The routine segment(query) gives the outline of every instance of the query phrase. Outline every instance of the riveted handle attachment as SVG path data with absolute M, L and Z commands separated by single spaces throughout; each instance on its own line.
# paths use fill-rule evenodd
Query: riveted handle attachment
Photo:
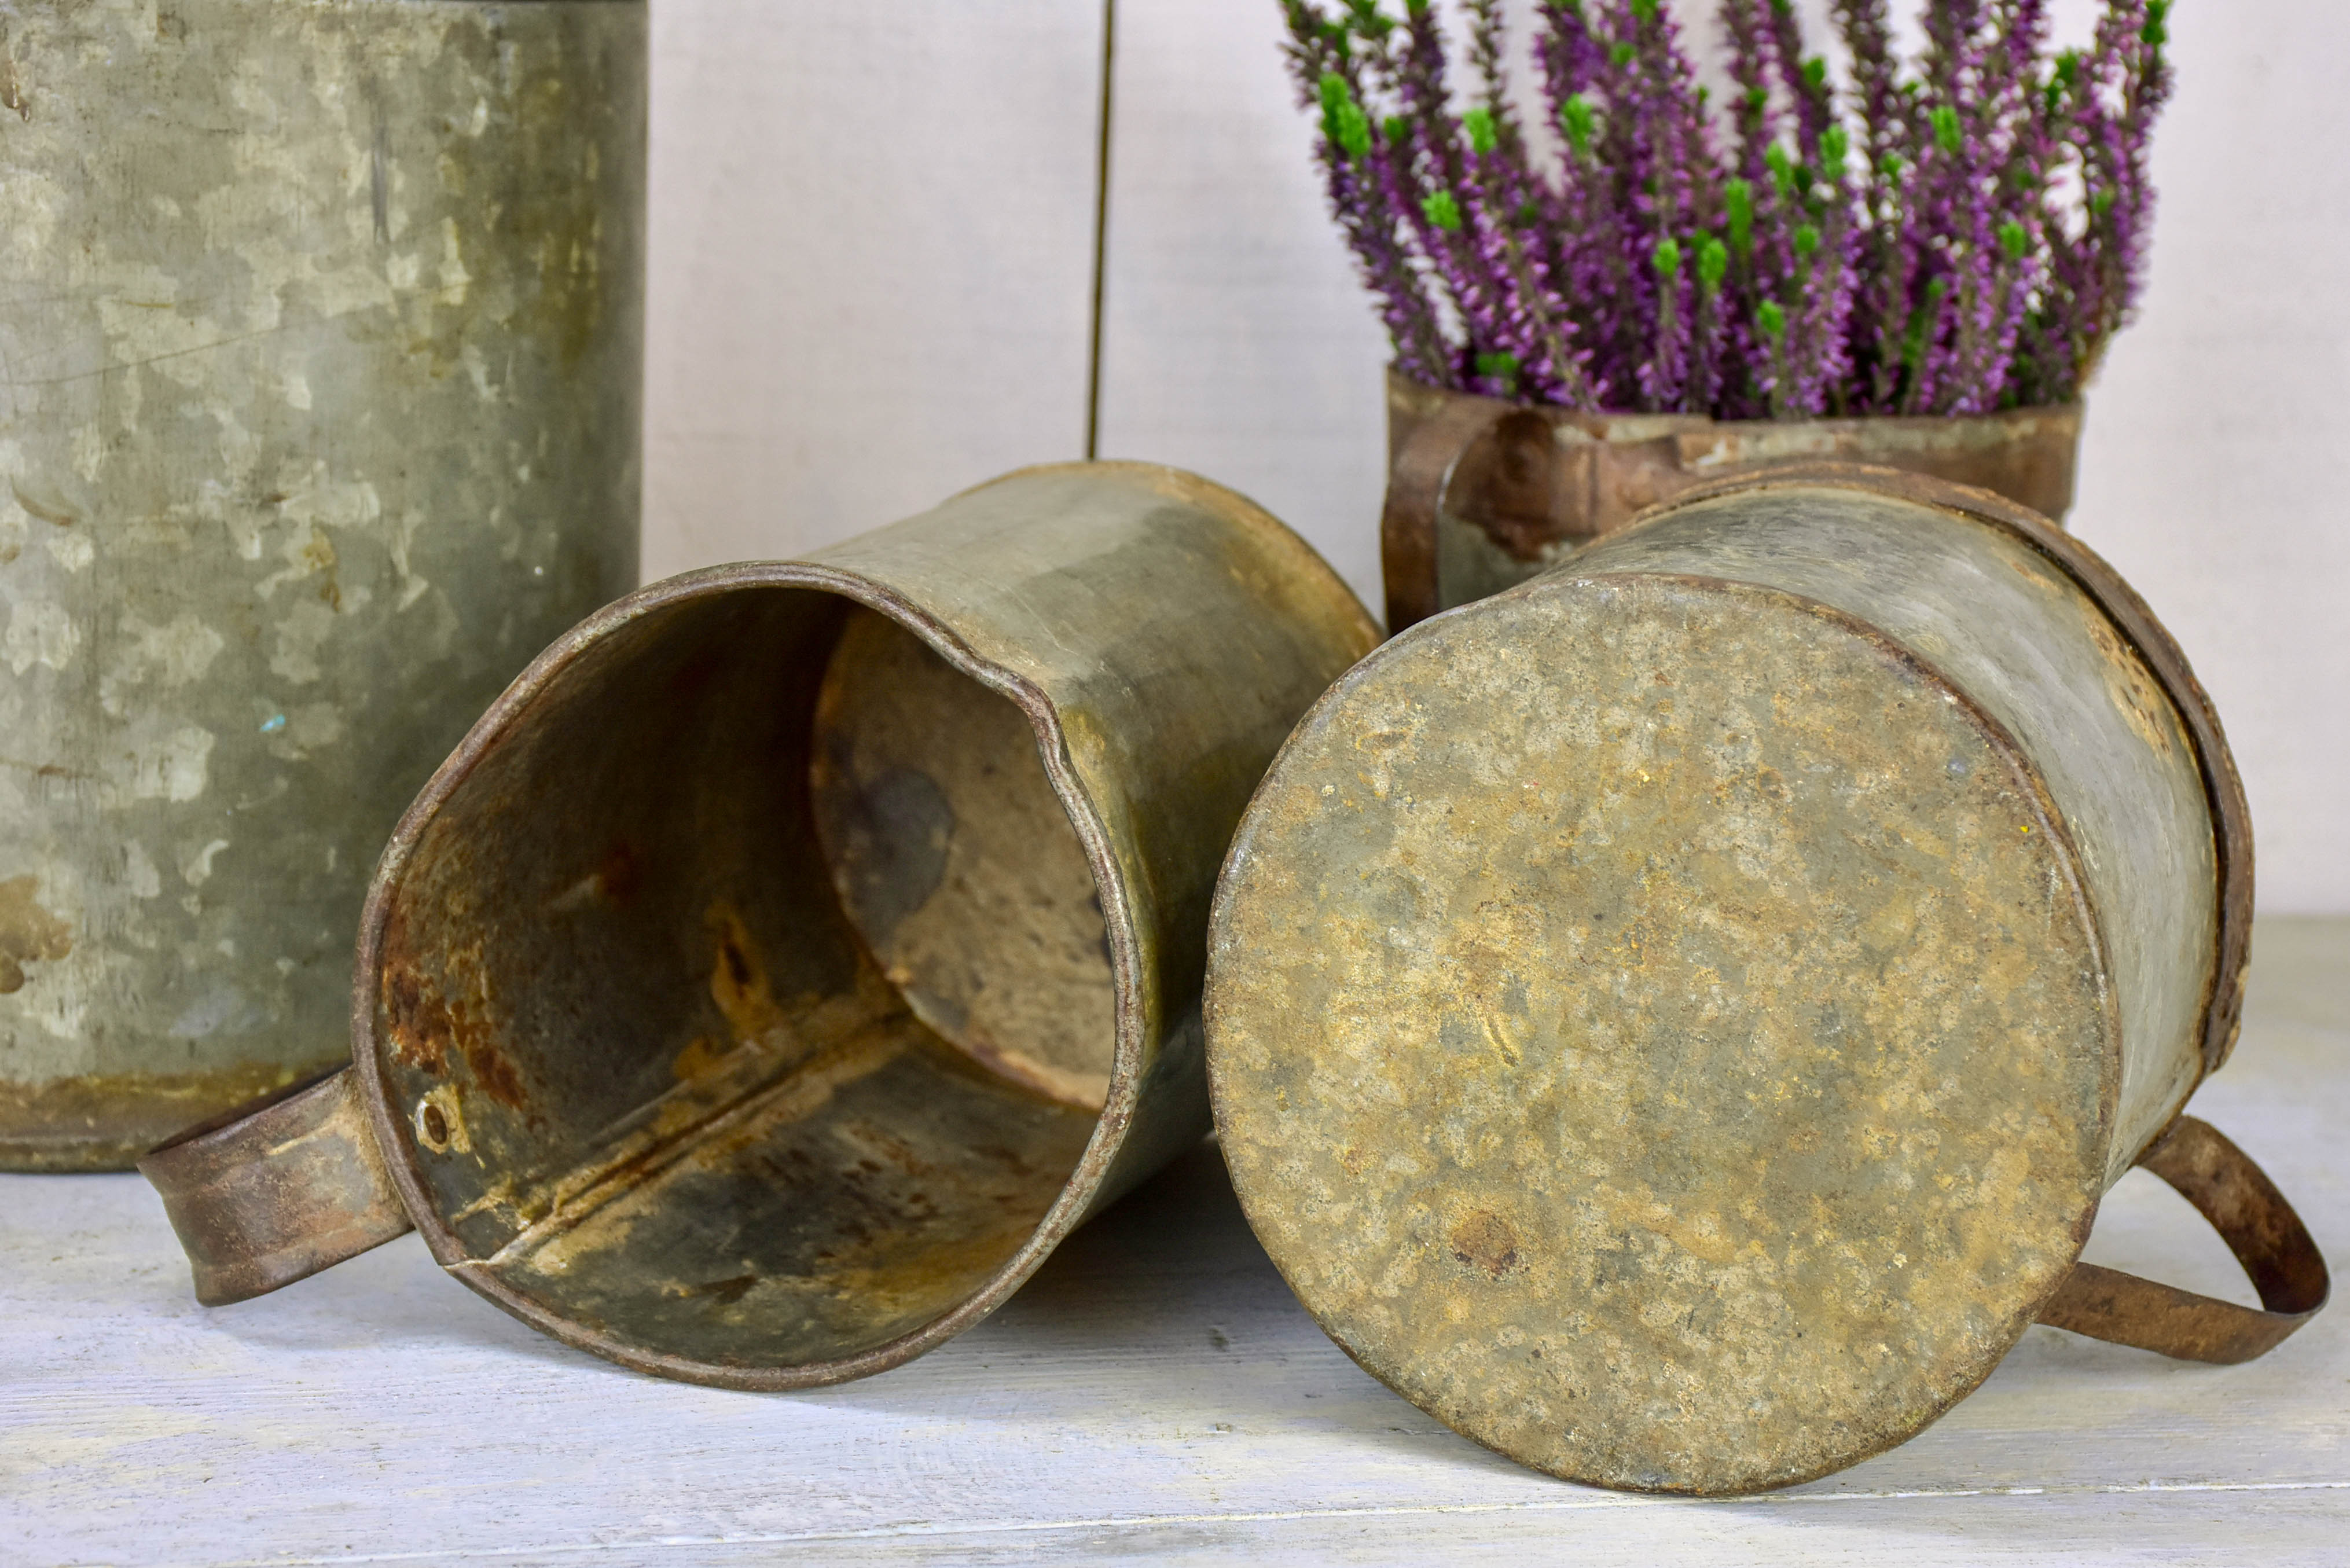
M 2201 1120 L 2182 1115 L 2136 1162 L 2170 1184 L 2207 1219 L 2230 1247 L 2257 1289 L 2264 1309 L 2248 1308 L 2094 1264 L 2079 1263 L 2039 1314 L 2042 1324 L 2178 1358 L 2221 1364 L 2248 1362 L 2273 1348 L 2324 1306 L 2331 1290 L 2327 1266 L 2301 1219 L 2264 1172 L 2231 1141 Z
M 354 1073 L 348 1066 L 302 1086 L 257 1101 L 181 1134 L 140 1158 L 137 1168 L 155 1187 L 192 1264 L 197 1298 L 204 1306 L 221 1305 L 268 1293 L 387 1241 L 413 1228 L 393 1185 L 359 1098 Z

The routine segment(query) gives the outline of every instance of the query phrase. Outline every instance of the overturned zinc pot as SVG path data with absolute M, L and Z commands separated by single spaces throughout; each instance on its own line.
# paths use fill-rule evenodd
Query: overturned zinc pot
M 588 619 L 525 672 L 434 777 L 393 836 L 369 895 L 359 945 L 350 1069 L 244 1119 L 177 1141 L 146 1158 L 211 1303 L 267 1291 L 410 1228 L 473 1289 L 557 1338 L 643 1370 L 728 1386 L 785 1389 L 879 1372 L 940 1343 L 1000 1305 L 1070 1229 L 1207 1130 L 1199 1002 L 1207 909 L 1219 861 L 1253 787 L 1299 714 L 1376 639 L 1363 607 L 1306 545 L 1243 498 L 1172 469 L 1089 463 L 1023 472 L 804 560 L 719 567 L 650 586 Z
M 1719 421 L 1699 414 L 1588 413 L 1525 405 L 1425 386 L 1391 370 L 1388 379 L 1389 476 L 1382 523 L 1382 560 L 1388 628 L 1392 633 L 1446 608 L 1486 597 L 1538 574 L 1592 540 L 1623 527 L 1646 509 L 1694 488 L 1777 465 L 1827 461 L 1878 465 L 1989 490 L 2060 524 L 2073 503 L 2082 409 L 2074 404 L 1964 416 Z
M 174 1129 L 326 1066 L 348 1053 L 349 955 L 369 868 L 409 799 L 482 710 L 549 640 L 637 579 L 647 15 L 639 0 L 513 5 L 452 0 L 178 0 L 165 5 L 0 0 L 0 1169 L 118 1168 Z
M 2034 1320 L 2199 1360 L 2241 1361 L 2274 1345 L 2324 1302 L 2327 1270 L 2283 1198 L 2232 1144 L 2180 1109 L 2236 1037 L 2251 906 L 2251 844 L 2243 797 L 2216 717 L 2172 640 L 2110 568 L 2046 520 L 1984 493 L 1887 472 L 1826 466 L 1729 483 L 1677 500 L 1537 579 L 1410 628 L 1352 670 L 1304 721 L 1252 802 L 1219 886 L 1205 999 L 1212 1093 L 1224 1150 L 1250 1221 L 1310 1312 L 1364 1366 L 1456 1429 L 1544 1471 L 1611 1487 L 1698 1493 L 1749 1492 L 1825 1474 L 1905 1440 L 1975 1386 Z M 2242 1307 L 2076 1262 L 2105 1190 L 2136 1162 L 2172 1183 L 2211 1220 L 2247 1268 L 2267 1310 Z

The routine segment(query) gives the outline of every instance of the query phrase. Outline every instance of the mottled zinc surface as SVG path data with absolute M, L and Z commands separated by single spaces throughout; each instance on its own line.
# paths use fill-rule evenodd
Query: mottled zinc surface
M 1367 1367 L 1457 1428 L 1544 1469 L 1620 1487 L 1725 1491 L 1779 1484 L 1840 1467 L 1913 1433 L 1991 1370 L 2069 1266 L 2104 1183 L 2116 1024 L 2086 899 L 2038 787 L 1963 700 L 1898 649 L 1836 616 L 1771 589 L 1671 577 L 1579 580 L 1563 573 L 1408 633 L 1342 681 L 1277 763 L 1234 848 L 1212 936 L 1210 1023 L 1219 1126 L 1249 1218 L 1310 1311 Z
M 502 685 L 564 627 L 632 584 L 637 564 L 646 20 L 643 5 L 233 0 L 0 0 L 0 1165 L 116 1165 L 167 1132 L 347 1052 L 349 958 L 364 883 L 401 807 Z
M 2201 1020 L 2217 956 L 2219 902 L 2210 805 L 2193 747 L 2169 698 L 2105 615 L 2060 568 L 2005 528 L 1847 486 L 1787 485 L 1693 503 L 1595 548 L 1568 569 L 1578 577 L 1621 572 L 1695 572 L 1774 585 L 1864 618 L 1941 672 L 2018 741 L 2054 799 L 2083 871 L 2122 1023 L 2123 1070 L 2106 1180 L 2116 1180 L 2187 1100 L 2202 1074 Z

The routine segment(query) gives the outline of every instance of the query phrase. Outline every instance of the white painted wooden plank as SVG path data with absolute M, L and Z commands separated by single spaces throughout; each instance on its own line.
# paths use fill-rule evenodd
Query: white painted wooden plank
M 2142 320 L 2117 337 L 2091 396 L 2075 530 L 2128 575 L 2178 637 L 2223 714 L 2260 830 L 2260 895 L 2263 910 L 2350 910 L 2350 815 L 2342 809 L 2342 779 L 2350 773 L 2350 729 L 2338 721 L 2350 683 L 2350 640 L 2339 636 L 2340 607 L 2350 590 L 2350 452 L 2342 410 L 2350 361 L 2350 294 L 2339 286 L 2337 259 L 2350 249 L 2350 159 L 2322 152 L 2350 141 L 2350 105 L 2327 62 L 2350 55 L 2350 8 L 2323 0 L 2230 0 L 2224 5 L 2179 5 L 2171 15 L 2180 87 L 2154 143 L 2153 175 L 2161 195 Z
M 1088 358 L 1102 13 L 1100 0 L 909 0 L 881 7 L 844 0 L 660 0 L 653 9 L 645 571 L 650 577 L 717 561 L 790 554 L 907 515 L 1004 469 L 1082 456 Z
M 1278 50 L 1283 17 L 1275 0 L 1119 0 L 1103 360 L 1102 455 L 1153 459 L 1195 469 L 1250 494 L 1315 544 L 1375 610 L 1381 607 L 1377 533 L 1384 479 L 1384 336 L 1328 216 L 1311 161 L 1312 122 L 1296 108 Z
M 2142 319 L 2118 337 L 2092 394 L 2075 530 L 2123 568 L 2180 639 L 2224 713 L 2262 829 L 2263 909 L 2350 912 L 2350 817 L 2336 804 L 2350 762 L 2350 728 L 2324 721 L 2310 699 L 2350 690 L 2350 640 L 2334 635 L 2334 607 L 2350 592 L 2350 442 L 2341 439 L 2342 381 L 2350 372 L 2350 294 L 2332 282 L 2337 258 L 2350 249 L 2350 160 L 2317 152 L 2350 142 L 2350 98 L 2339 92 L 2334 63 L 2350 52 L 2350 9 L 2326 0 L 2238 0 L 2177 8 L 2171 19 L 2179 88 L 2155 140 L 2155 175 L 2162 194 Z M 1310 165 L 1310 118 L 1294 106 L 1276 51 L 1281 18 L 1275 0 L 1122 0 L 1104 370 L 1104 452 L 1188 463 L 1247 491 L 1312 539 L 1374 607 L 1379 605 L 1376 539 L 1384 467 L 1382 336 L 1330 222 Z M 2086 41 L 2095 0 L 2063 0 L 2052 8 L 2062 39 Z M 1701 34 L 1713 7 L 1681 0 L 1678 13 Z M 1824 0 L 1805 0 L 1811 38 L 1825 43 Z
M 437 1271 L 412 1237 L 266 1299 L 210 1312 L 196 1307 L 158 1205 L 136 1178 L 0 1178 L 0 1563 L 396 1561 L 627 1563 L 1085 1562 L 1146 1553 L 1174 1561 L 1850 1563 L 1893 1550 L 1919 1564 L 1993 1561 L 2337 1563 L 2350 1527 L 2350 1320 L 2337 1308 L 2263 1361 L 2234 1370 L 2187 1366 L 2036 1328 L 1979 1392 L 1910 1445 L 1808 1489 L 1731 1503 L 1659 1502 L 1575 1488 L 1526 1471 L 1454 1436 L 1365 1376 L 1305 1319 L 1241 1223 L 1213 1151 L 1203 1148 L 1075 1238 L 996 1319 L 902 1370 L 803 1397 L 757 1397 L 660 1383 L 567 1351 L 504 1317 Z M 2350 1179 L 2337 1137 L 2350 1107 L 2350 921 L 2263 924 L 2243 1045 L 2196 1105 L 2267 1164 L 2335 1259 L 2350 1258 Z M 2224 1252 L 2167 1189 L 2138 1176 L 2116 1189 L 2091 1247 L 2101 1261 L 2250 1299 Z
M 1287 1563 L 1572 1563 L 1577 1568 L 1643 1568 L 1683 1563 L 1802 1564 L 1808 1568 L 1880 1568 L 1889 1562 L 2146 1563 L 2168 1568 L 2238 1568 L 2251 1561 L 2278 1568 L 2335 1568 L 2342 1561 L 2343 1502 L 2335 1490 L 2243 1493 L 2058 1492 L 1846 1501 L 1804 1508 L 1788 1501 L 1723 1503 L 1584 1501 L 1496 1510 L 1359 1517 L 1185 1521 L 1071 1533 L 1066 1537 L 964 1535 L 899 1543 L 861 1558 L 868 1563 L 1045 1563 L 1140 1559 L 1173 1564 Z M 801 1548 L 808 1561 L 822 1561 L 821 1549 Z

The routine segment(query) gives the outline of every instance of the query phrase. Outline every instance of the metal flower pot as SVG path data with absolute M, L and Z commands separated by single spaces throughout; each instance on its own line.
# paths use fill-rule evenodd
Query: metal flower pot
M 1377 639 L 1363 607 L 1306 545 L 1243 498 L 1184 473 L 1135 463 L 1028 470 L 802 561 L 724 566 L 651 585 L 587 620 L 525 671 L 435 776 L 393 836 L 369 898 L 359 955 L 353 1068 L 249 1118 L 176 1142 L 145 1159 L 213 1303 L 267 1291 L 415 1225 L 445 1267 L 504 1309 L 569 1343 L 643 1370 L 738 1388 L 791 1388 L 879 1372 L 941 1342 L 998 1306 L 1081 1220 L 1200 1137 L 1208 1126 L 1198 1007 L 1207 909 L 1218 864 L 1250 792 L 1299 713 Z
M 0 1 L 0 1169 L 119 1168 L 174 1128 L 317 1071 L 348 1049 L 348 955 L 369 868 L 407 800 L 486 704 L 555 635 L 633 584 L 637 569 L 647 16 L 640 0 L 505 5 L 464 0 Z
M 2232 1362 L 2265 1352 L 2324 1302 L 2327 1272 L 2300 1220 L 2247 1158 L 2180 1108 L 2236 1038 L 2251 907 L 2251 845 L 2244 800 L 2215 714 L 2170 638 L 2111 568 L 2045 520 L 1984 493 L 1880 470 L 1822 467 L 1731 482 L 1684 496 L 1531 582 L 1411 628 L 1353 670 L 1303 722 L 1258 791 L 1222 876 L 1205 996 L 1212 1090 L 1225 1154 L 1251 1223 L 1310 1312 L 1363 1366 L 1455 1428 L 1544 1471 L 1619 1489 L 1731 1494 L 1808 1480 L 1903 1441 L 1973 1388 L 2035 1320 L 2186 1357 Z M 2242 1260 L 2268 1310 L 2244 1308 L 2075 1262 L 2103 1194 L 2136 1161 L 2194 1200 Z
M 1382 554 L 1389 632 L 1534 576 L 1596 537 L 1618 530 L 1651 505 L 1723 478 L 1793 462 L 1832 461 L 1879 465 L 1989 490 L 2060 524 L 2072 504 L 2082 410 L 2078 405 L 2019 410 L 1984 416 L 1718 421 L 1703 415 L 1583 413 L 1517 405 L 1471 394 L 1431 389 L 1390 371 L 1388 382 L 1390 474 L 1382 525 Z

